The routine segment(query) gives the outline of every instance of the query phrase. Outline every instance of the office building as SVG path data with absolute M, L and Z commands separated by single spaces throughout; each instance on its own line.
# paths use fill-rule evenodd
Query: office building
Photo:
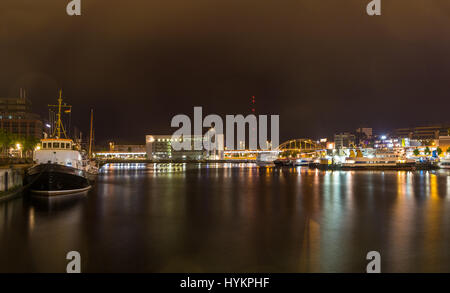
M 211 139 L 212 143 L 208 143 L 207 138 L 200 135 L 184 136 L 180 139 L 180 143 L 186 143 L 191 147 L 187 149 L 176 150 L 173 146 L 174 140 L 171 135 L 146 135 L 146 150 L 148 158 L 154 160 L 162 159 L 181 160 L 192 160 L 215 159 L 223 159 L 224 143 L 223 135 L 217 135 L 217 140 Z M 195 147 L 196 144 L 201 146 L 202 150 L 196 150 Z M 209 150 L 205 149 L 204 145 L 208 145 Z
M 43 124 L 39 116 L 31 112 L 31 101 L 24 96 L 22 89 L 20 98 L 0 98 L 0 129 L 9 133 L 22 137 L 34 137 L 40 139 L 43 135 Z
M 393 137 L 404 138 L 414 139 L 419 140 L 426 140 L 439 139 L 440 136 L 446 136 L 450 135 L 450 123 L 446 123 L 442 124 L 438 124 L 429 126 L 424 126 L 408 128 L 400 128 L 395 130 L 392 134 Z
M 334 137 L 335 148 L 338 149 L 350 147 L 354 147 L 355 145 L 356 140 L 356 136 L 353 134 L 346 132 L 343 133 L 335 134 Z

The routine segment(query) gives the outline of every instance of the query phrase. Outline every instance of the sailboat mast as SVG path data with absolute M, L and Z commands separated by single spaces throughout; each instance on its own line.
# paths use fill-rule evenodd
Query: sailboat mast
M 58 106 L 57 123 L 57 137 L 60 138 L 61 138 L 61 113 L 62 95 L 62 90 L 60 90 L 60 94 L 58 100 Z
M 89 149 L 89 158 L 93 157 L 92 156 L 92 144 L 93 136 L 92 138 L 93 134 L 93 109 L 91 109 L 91 115 L 90 128 L 90 132 Z

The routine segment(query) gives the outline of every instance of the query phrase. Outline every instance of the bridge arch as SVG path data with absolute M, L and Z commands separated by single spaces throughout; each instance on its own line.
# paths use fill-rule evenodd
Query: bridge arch
M 314 141 L 310 139 L 293 139 L 285 142 L 279 145 L 277 149 L 282 152 L 287 151 L 307 152 L 314 151 L 321 149 L 322 149 L 322 146 L 321 146 Z

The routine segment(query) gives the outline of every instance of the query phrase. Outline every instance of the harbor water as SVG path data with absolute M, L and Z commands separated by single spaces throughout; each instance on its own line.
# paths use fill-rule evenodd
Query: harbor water
M 0 204 L 0 272 L 66 272 L 66 253 L 77 250 L 81 256 L 82 272 L 365 272 L 368 261 L 365 257 L 369 251 L 378 251 L 381 256 L 381 272 L 450 272 L 450 170 L 420 171 L 321 171 L 304 167 L 290 168 L 265 168 L 250 164 L 111 164 L 103 167 L 95 187 L 86 193 L 48 200 L 23 196 Z

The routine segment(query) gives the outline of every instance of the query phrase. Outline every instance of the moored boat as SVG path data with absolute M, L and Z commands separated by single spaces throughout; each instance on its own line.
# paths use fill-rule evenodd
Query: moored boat
M 58 109 L 57 120 L 55 123 L 55 130 L 51 138 L 42 138 L 40 148 L 34 152 L 34 160 L 35 164 L 26 171 L 25 181 L 32 193 L 42 196 L 51 196 L 81 192 L 91 189 L 91 184 L 95 179 L 97 173 L 96 168 L 83 159 L 82 153 L 79 150 L 79 146 L 75 144 L 73 140 L 66 137 L 66 133 L 61 121 L 61 109 L 72 107 L 62 103 L 61 91 L 58 101 Z M 65 138 L 61 138 L 62 134 Z
M 67 194 L 80 192 L 88 190 L 91 188 L 90 182 L 85 171 L 77 168 L 56 163 L 47 163 L 45 164 L 38 164 L 31 167 L 27 172 L 26 180 L 30 185 L 30 191 L 35 194 L 47 196 Z
M 308 166 L 313 163 L 314 163 L 314 159 L 309 157 L 303 157 L 305 158 L 300 158 L 296 160 L 295 159 L 294 165 L 297 166 Z
M 447 158 L 441 158 L 439 164 L 437 165 L 441 168 L 446 169 L 450 169 L 450 157 L 445 157 Z
M 294 162 L 289 159 L 285 158 L 281 158 L 274 161 L 275 166 L 280 167 L 287 166 L 291 167 L 294 166 Z
M 277 160 L 278 156 L 277 154 L 267 153 L 260 153 L 259 155 L 258 153 L 256 160 L 256 164 L 261 167 L 271 167 L 275 166 L 274 161 Z
M 404 158 L 392 152 L 377 152 L 374 156 L 370 157 L 354 157 L 346 158 L 342 165 L 341 169 L 415 169 L 415 161 L 411 159 Z

